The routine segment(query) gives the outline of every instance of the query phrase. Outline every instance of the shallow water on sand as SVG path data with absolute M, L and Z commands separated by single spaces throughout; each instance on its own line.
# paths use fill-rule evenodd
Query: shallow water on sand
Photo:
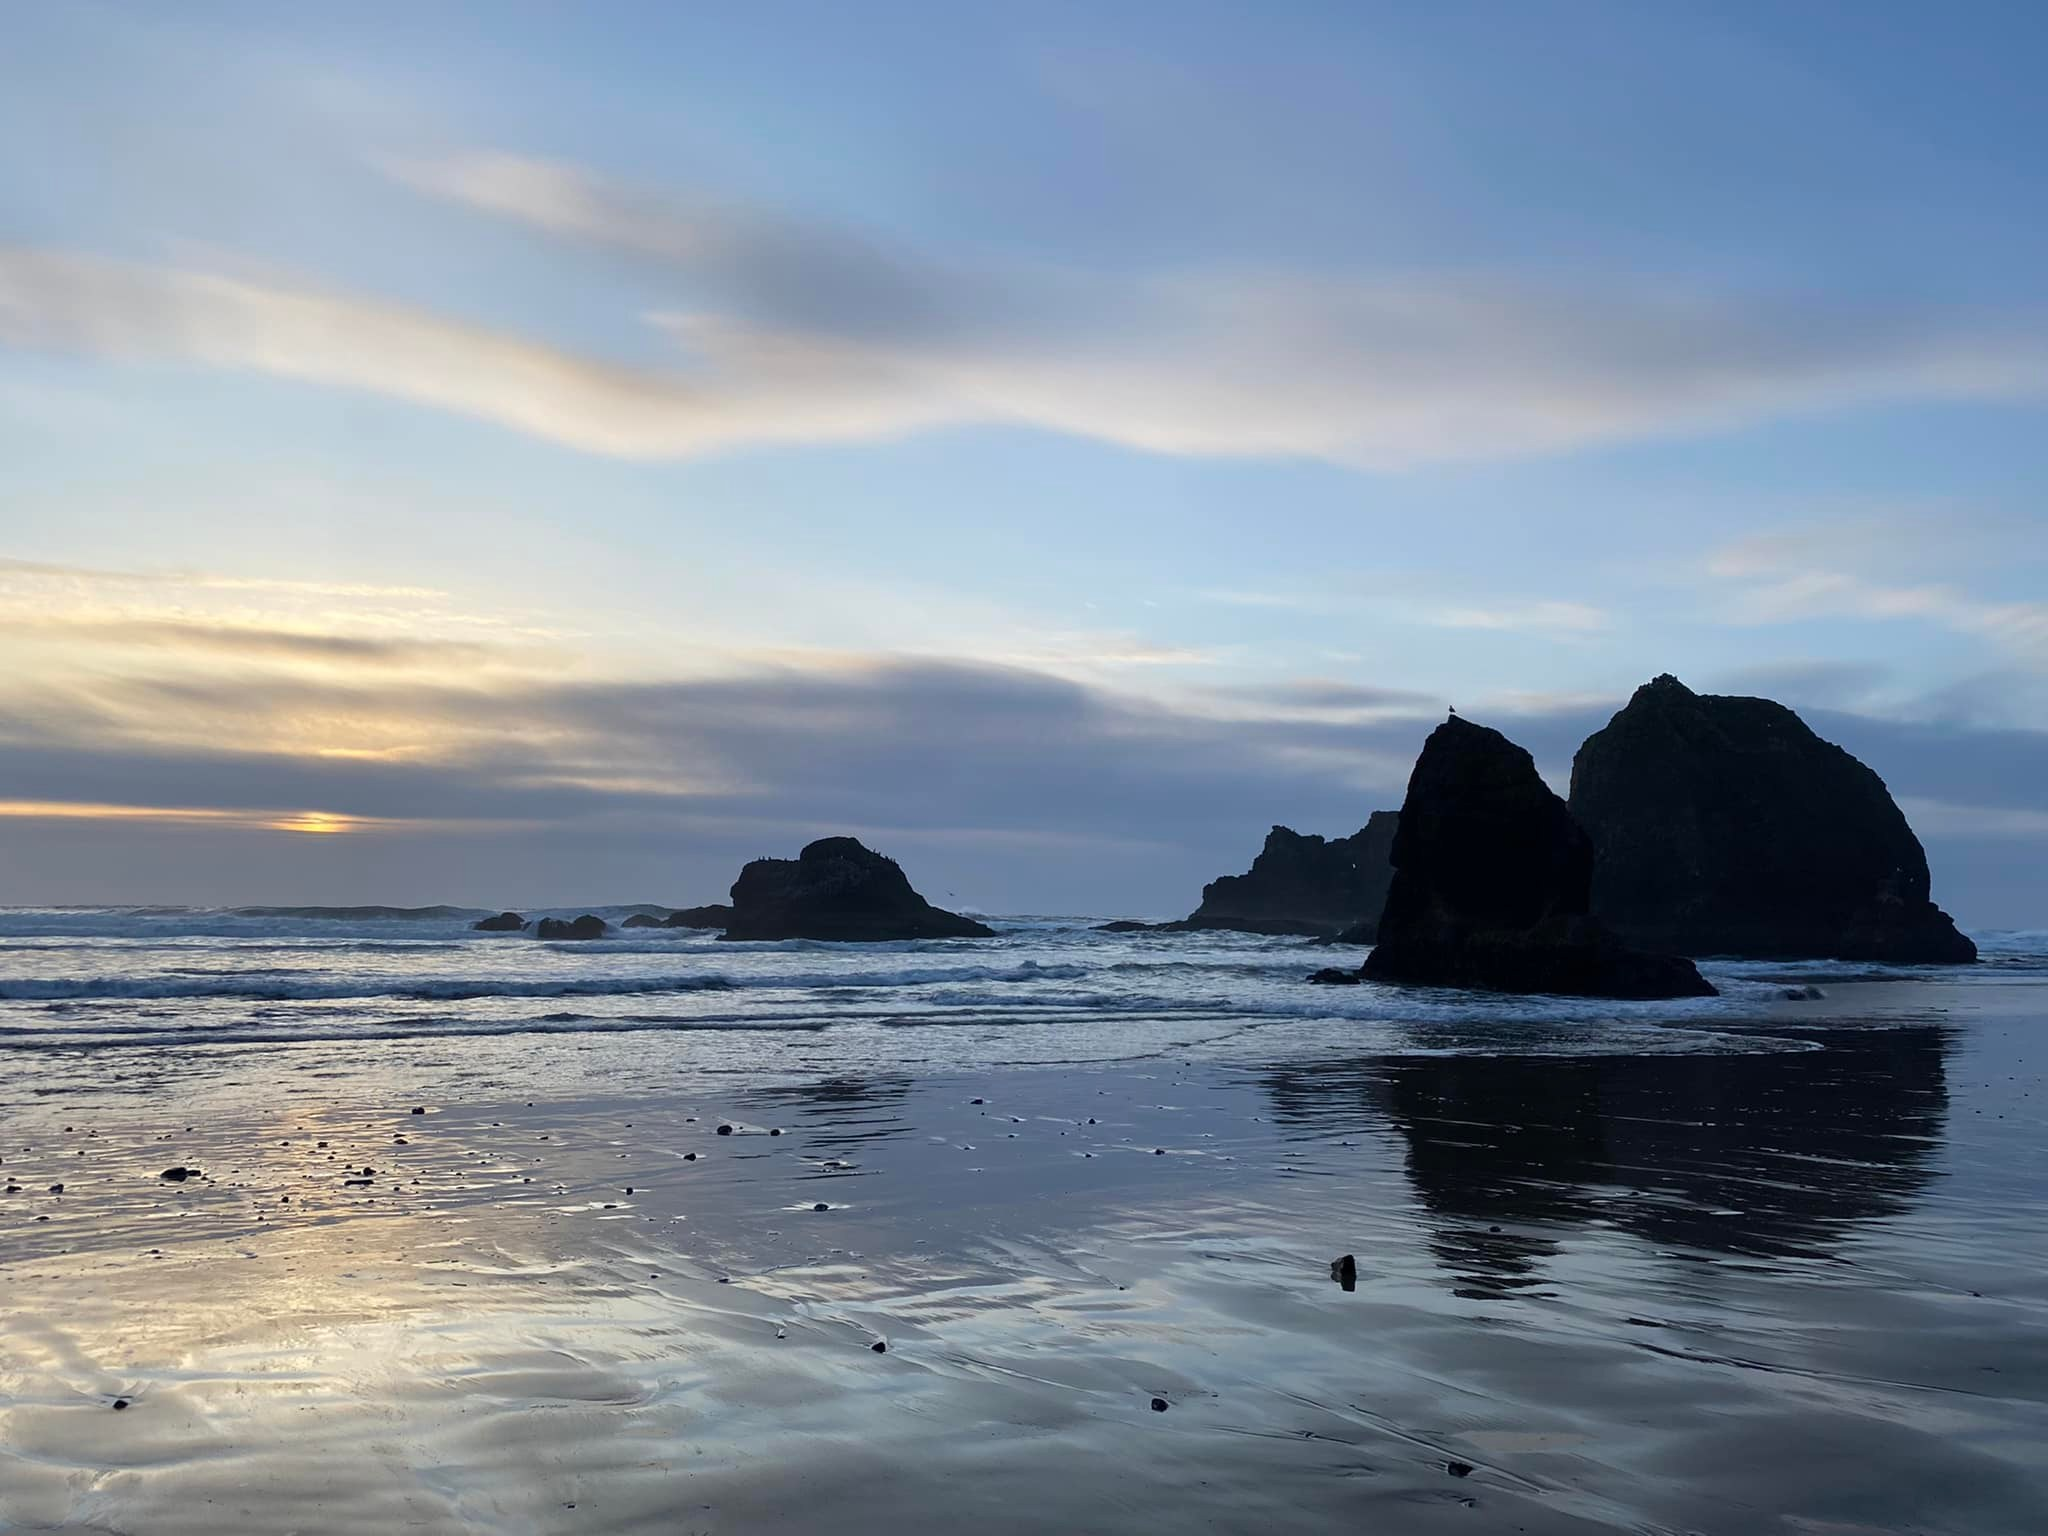
M 21 1037 L 1 1053 L 0 1528 L 137 1532 L 1151 1530 L 2038 1532 L 2048 1497 L 2048 973 L 2025 961 L 1856 981 L 1847 967 L 1718 968 L 1728 1000 L 1661 1010 L 1354 992 L 1290 1015 L 1300 958 L 1269 942 L 1052 953 L 1041 935 L 1035 963 L 1081 977 L 890 984 L 1035 994 L 1030 1005 L 843 997 L 806 979 L 911 962 L 822 949 L 717 964 L 783 971 L 781 1007 L 829 1027 L 441 1032 L 477 999 L 405 998 L 406 1030 L 363 1035 L 388 993 L 336 1027 L 292 1014 L 292 1040 L 260 1038 L 256 1009 L 336 1006 L 336 999 L 96 998 L 84 1038 Z M 150 941 L 202 957 L 122 956 L 42 930 L 17 940 L 92 952 L 0 969 L 0 981 L 232 968 L 211 937 Z M 533 945 L 440 957 L 519 981 L 551 975 Z M 13 998 L 0 1030 L 60 1028 L 62 998 Z M 582 981 L 678 955 L 567 957 L 552 974 Z M 1129 959 L 1208 972 L 1197 981 L 1101 979 Z M 1787 979 L 1825 974 L 1822 1000 L 1782 1001 Z M 1078 986 L 1121 1002 L 1059 1008 Z M 988 954 L 918 966 L 1022 964 Z

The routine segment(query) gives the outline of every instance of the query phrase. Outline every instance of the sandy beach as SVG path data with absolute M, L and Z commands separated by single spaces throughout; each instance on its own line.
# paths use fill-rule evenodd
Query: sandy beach
M 507 1037 L 355 1052 L 197 1046 L 94 1083 L 60 1057 L 38 1056 L 7 1093 L 0 1408 L 0 1528 L 79 1531 L 584 1531 L 1199 1530 L 2027 1532 L 2048 1504 L 2048 1145 L 2040 986 L 2014 981 L 1845 983 L 1745 1022 L 1756 1048 L 1706 1056 L 1617 1051 L 1539 1056 L 1459 1047 L 1449 1032 L 1398 1054 L 1200 1048 L 1100 1063 L 810 1072 L 799 1036 L 772 1073 L 705 1063 L 691 1034 Z

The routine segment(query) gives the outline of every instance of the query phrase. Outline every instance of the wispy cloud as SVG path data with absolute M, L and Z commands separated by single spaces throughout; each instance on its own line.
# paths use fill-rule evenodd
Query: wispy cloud
M 209 830 L 299 847 L 292 834 L 404 831 L 407 836 L 359 837 L 384 885 L 475 901 L 562 899 L 565 880 L 598 899 L 591 872 L 637 870 L 660 899 L 709 899 L 744 858 L 832 830 L 865 833 L 889 848 L 923 849 L 941 880 L 972 883 L 989 901 L 1141 901 L 1140 911 L 1191 904 L 1202 880 L 1241 863 L 1273 820 L 1325 833 L 1354 830 L 1371 810 L 1394 806 L 1438 705 L 1400 688 L 1316 678 L 1166 703 L 1033 670 L 870 655 L 812 656 L 702 677 L 649 682 L 507 678 L 479 687 L 385 671 L 339 677 L 304 671 L 214 679 L 137 674 L 39 699 L 0 681 L 0 843 L 6 896 L 35 901 L 63 889 L 93 828 L 189 839 L 165 845 L 162 899 L 199 899 L 192 856 Z M 2048 736 L 1820 713 L 1811 723 L 1877 767 L 1937 837 L 1980 838 L 1999 827 L 2027 835 L 2047 808 Z M 1576 745 L 1611 714 L 1617 698 L 1549 696 L 1458 700 L 1465 712 L 1502 727 L 1560 781 Z M 1136 851 L 1103 867 L 1102 848 Z M 1954 887 L 1936 848 L 1940 886 Z
M 1532 601 L 1489 606 L 1452 606 L 1424 613 L 1425 621 L 1439 627 L 1450 628 L 1507 631 L 1595 632 L 1611 627 L 1612 617 L 1601 609 L 1583 603 L 1564 601 Z
M 91 642 L 162 649 L 195 650 L 228 657 L 299 660 L 393 666 L 428 665 L 479 661 L 490 654 L 489 647 L 469 642 L 345 634 L 172 620 L 106 620 L 58 618 L 33 621 L 0 619 L 0 632 L 31 636 L 60 643 Z
M 1180 455 L 1311 457 L 1375 468 L 1542 453 L 1650 435 L 1690 432 L 1888 397 L 1999 398 L 2048 387 L 2048 329 L 2038 317 L 1908 309 L 1862 310 L 1808 295 L 1769 300 L 1667 288 L 1573 290 L 1464 274 L 1325 275 L 1286 271 L 1092 273 L 899 249 L 826 224 L 618 188 L 573 166 L 486 153 L 404 163 L 393 170 L 411 188 L 573 244 L 631 255 L 676 290 L 676 305 L 648 318 L 678 345 L 674 367 L 645 368 L 320 287 L 118 264 L 74 253 L 17 249 L 0 253 L 0 341 L 132 361 L 171 361 L 372 392 L 474 417 L 587 452 L 638 458 L 682 457 L 753 444 L 874 439 L 946 425 L 1011 422 Z
M 0 557 L 0 583 L 9 578 L 32 578 L 74 586 L 130 588 L 171 586 L 225 592 L 256 592 L 363 599 L 440 599 L 449 596 L 445 591 L 427 586 L 329 582 L 287 578 L 238 576 L 200 571 L 172 570 L 140 571 L 32 561 Z
M 1706 562 L 1707 573 L 1723 589 L 1723 617 L 1735 624 L 1766 625 L 1825 619 L 1925 622 L 1986 640 L 2032 668 L 2048 668 L 2048 602 L 1984 597 L 1952 582 L 1911 582 L 1876 578 L 1856 568 L 1858 552 L 1840 545 L 1841 530 L 1794 530 L 1741 541 L 1711 553 Z

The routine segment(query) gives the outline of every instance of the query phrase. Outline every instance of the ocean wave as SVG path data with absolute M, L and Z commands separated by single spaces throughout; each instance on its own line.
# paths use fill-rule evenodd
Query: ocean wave
M 840 992 L 968 983 L 1022 983 L 1075 980 L 1088 973 L 1079 965 L 1043 965 L 1027 960 L 1008 966 L 954 966 L 880 970 L 734 974 L 718 971 L 662 975 L 585 975 L 516 979 L 457 976 L 419 977 L 372 976 L 332 979 L 242 971 L 202 975 L 100 976 L 0 981 L 0 1001 L 63 1003 L 160 999 L 266 1001 L 372 999 L 382 998 L 451 1001 L 491 998 L 598 997 L 727 990 L 827 990 Z

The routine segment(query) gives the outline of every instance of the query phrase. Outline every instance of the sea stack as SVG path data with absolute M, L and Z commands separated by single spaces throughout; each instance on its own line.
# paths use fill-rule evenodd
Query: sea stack
M 1644 999 L 1714 995 L 1689 960 L 1627 948 L 1590 915 L 1593 847 L 1564 804 L 1542 781 L 1529 754 L 1496 731 L 1453 716 L 1431 733 L 1413 770 L 1392 849 L 1393 875 L 1375 946 L 1360 972 L 1367 980 L 1515 992 Z
M 1574 763 L 1570 808 L 1595 843 L 1593 911 L 1629 942 L 1691 955 L 1838 959 L 1906 963 L 1963 963 L 1976 959 L 1976 947 L 1932 901 L 1925 852 L 1878 775 L 1842 748 L 1819 738 L 1790 708 L 1762 698 L 1697 694 L 1665 674 L 1638 689 L 1625 707 L 1581 746 Z
M 795 860 L 759 859 L 747 864 L 731 888 L 732 910 L 722 938 L 729 940 L 778 940 L 799 938 L 830 941 L 879 941 L 936 938 L 983 938 L 995 936 L 985 925 L 932 905 L 914 890 L 896 862 L 877 853 L 850 837 L 832 837 L 809 843 Z
M 1246 874 L 1220 877 L 1204 886 L 1200 907 L 1185 921 L 1185 928 L 1296 933 L 1328 937 L 1361 925 L 1376 925 L 1392 874 L 1389 856 L 1398 819 L 1394 812 L 1374 812 L 1365 827 L 1350 837 L 1327 839 L 1274 825 Z

